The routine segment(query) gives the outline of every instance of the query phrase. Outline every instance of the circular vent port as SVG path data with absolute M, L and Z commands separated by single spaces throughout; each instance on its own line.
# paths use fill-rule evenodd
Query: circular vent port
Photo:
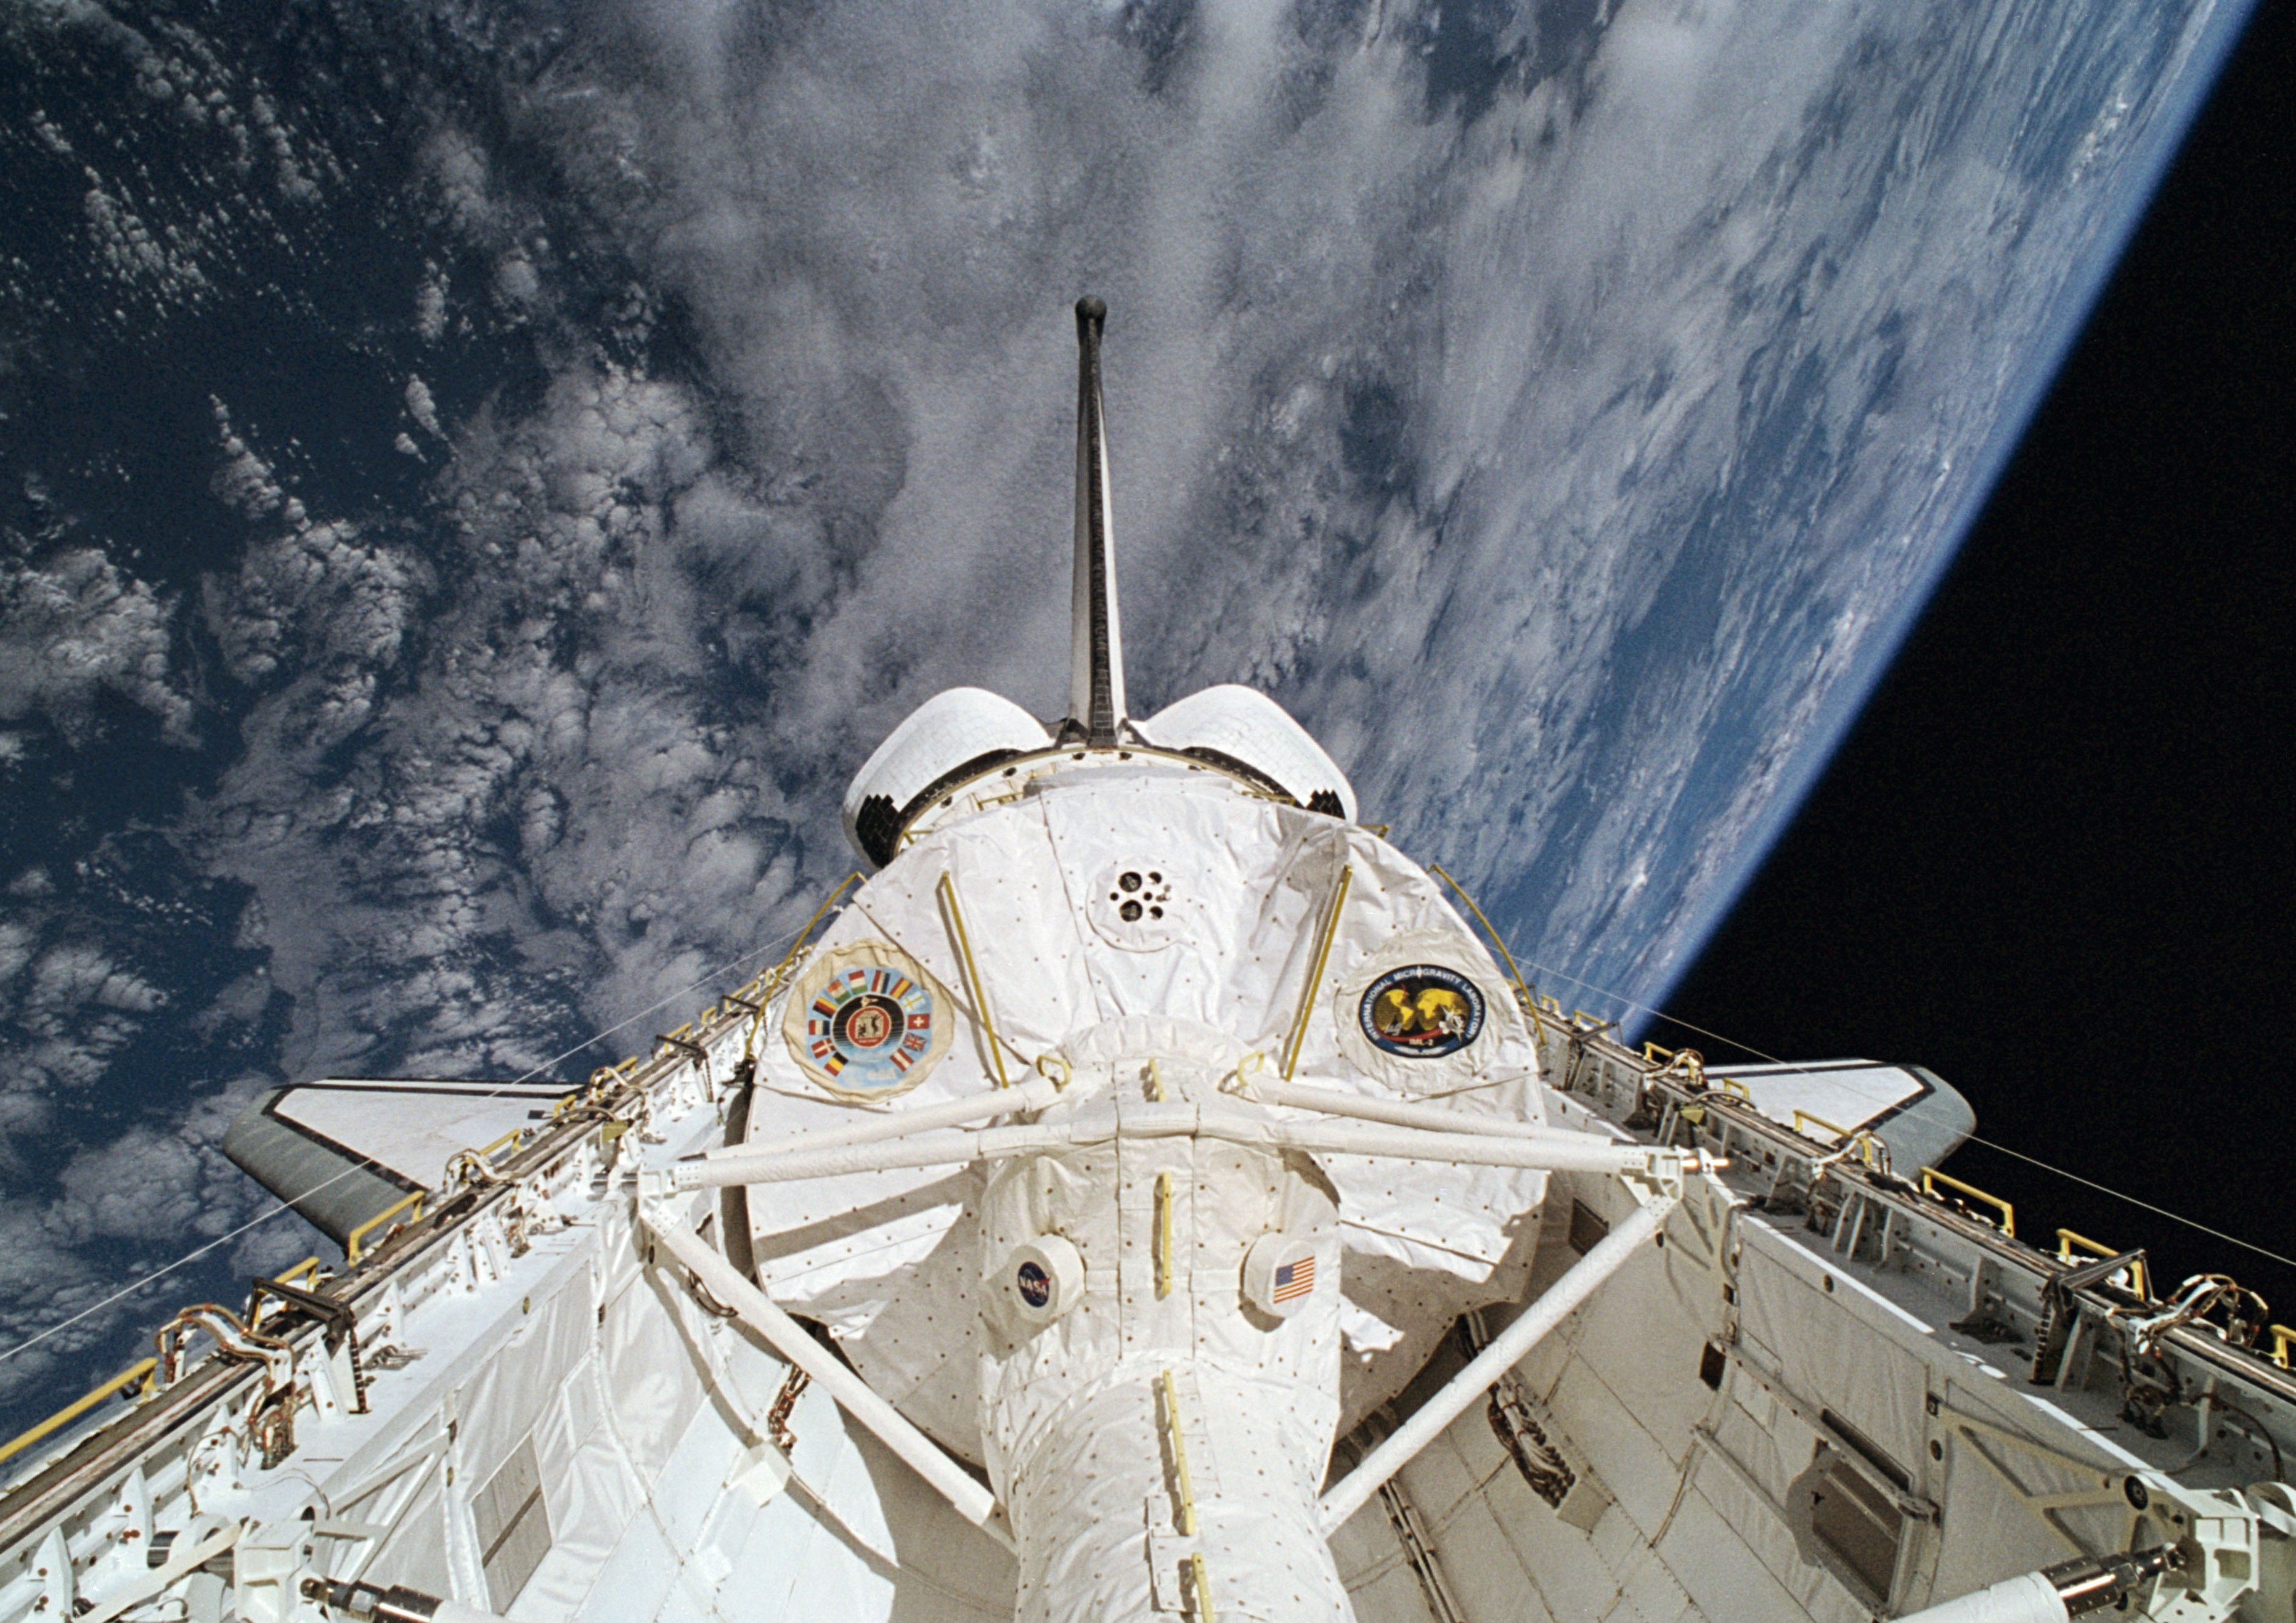
M 1161 863 L 1152 861 L 1121 861 L 1106 865 L 1099 872 L 1086 909 L 1096 931 L 1113 945 L 1130 950 L 1156 950 L 1180 936 L 1183 907 L 1171 876 Z

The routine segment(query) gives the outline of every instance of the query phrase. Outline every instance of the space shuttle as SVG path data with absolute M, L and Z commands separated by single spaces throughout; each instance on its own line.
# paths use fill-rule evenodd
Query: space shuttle
M 1136 718 L 1128 706 L 1100 371 L 1106 308 L 1079 302 L 1075 557 L 1068 713 L 1050 722 L 978 687 L 927 700 L 866 759 L 843 798 L 843 826 L 863 865 L 772 965 L 586 1081 L 321 1078 L 266 1093 L 231 1129 L 227 1153 L 340 1249 L 165 1321 L 145 1361 L 0 1450 L 0 1619 L 564 1620 L 1402 1623 L 2038 1623 L 2098 1612 L 2182 1623 L 2296 1623 L 2296 1392 L 2287 1330 L 2221 1275 L 2157 1292 L 2144 1255 L 2070 1233 L 2036 1247 L 2008 1205 L 1940 1168 L 1974 1125 L 1967 1102 L 1924 1068 L 1856 1060 L 1715 1069 L 1539 992 L 1460 884 L 1366 826 L 1341 766 L 1269 696 L 1216 684 Z

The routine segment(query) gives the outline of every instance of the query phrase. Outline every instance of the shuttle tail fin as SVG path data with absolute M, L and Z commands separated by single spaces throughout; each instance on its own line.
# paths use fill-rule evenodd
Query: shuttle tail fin
M 1100 373 L 1100 344 L 1107 307 L 1098 298 L 1086 297 L 1076 305 L 1079 351 L 1074 580 L 1072 604 L 1071 677 L 1065 738 L 1101 746 L 1119 742 L 1119 727 L 1127 719 L 1119 617 L 1112 545 L 1108 463 Z

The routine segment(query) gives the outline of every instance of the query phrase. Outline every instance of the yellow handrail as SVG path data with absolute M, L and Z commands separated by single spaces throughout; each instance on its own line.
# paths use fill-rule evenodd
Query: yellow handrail
M 1193 1537 L 1197 1532 L 1197 1521 L 1175 1381 L 1169 1367 L 1160 1373 L 1168 1439 L 1172 1455 L 1178 1503 L 1176 1524 L 1181 1536 Z M 1200 1548 L 1187 1558 L 1193 1612 L 1197 1623 L 1215 1623 L 1206 1565 Z
M 2096 1258 L 2108 1258 L 2119 1254 L 2114 1249 L 2069 1229 L 2061 1227 L 2056 1232 L 2058 1242 L 2057 1256 L 2061 1261 L 2072 1262 L 2076 1250 Z M 2145 1259 L 2140 1257 L 2130 1266 L 2131 1283 L 2136 1294 L 2148 1302 L 2154 1299 L 2150 1288 L 2149 1270 Z
M 1793 1129 L 1800 1136 L 1811 1136 L 1805 1129 L 1805 1123 L 1815 1125 L 1834 1135 L 1838 1145 L 1853 1138 L 1853 1130 L 1842 1127 L 1807 1111 L 1797 1108 L 1792 1111 Z
M 1183 1536 L 1193 1537 L 1196 1530 L 1196 1517 L 1174 1377 L 1170 1368 L 1161 1371 L 1160 1384 L 1164 1402 L 1167 1433 L 1172 1454 L 1178 1499 L 1177 1529 Z
M 368 1234 L 402 1212 L 410 1212 L 407 1221 L 420 1221 L 422 1215 L 422 1206 L 429 1191 L 417 1190 L 352 1230 L 346 1240 L 346 1262 L 356 1264 L 363 1255 L 364 1241 Z
M 321 1258 L 314 1254 L 283 1272 L 273 1276 L 279 1284 L 293 1284 L 299 1277 L 316 1273 L 321 1266 Z M 260 1303 L 252 1295 L 248 1322 L 250 1329 L 258 1324 L 266 1307 L 275 1308 L 284 1306 L 283 1299 Z
M 1729 1077 L 1718 1077 L 1712 1079 L 1712 1085 L 1726 1094 L 1732 1095 L 1751 1104 L 1751 1094 L 1743 1083 Z
M 2296 1346 L 2296 1328 L 2276 1324 L 2268 1327 L 2267 1332 L 2274 1340 L 2274 1349 L 2271 1357 L 2284 1370 L 2292 1368 L 2291 1348 Z
M 1677 1051 L 1665 1048 L 1651 1040 L 1646 1040 L 1643 1045 L 1644 1057 L 1647 1062 L 1662 1064 L 1672 1060 Z
M 1805 1122 L 1835 1135 L 1834 1151 L 1855 1152 L 1860 1163 L 1869 1168 L 1887 1172 L 1887 1147 L 1868 1130 L 1847 1128 L 1798 1107 L 1792 1112 L 1793 1128 L 1797 1135 L 1807 1138 L 1813 1136 L 1806 1130 Z
M 1467 906 L 1503 958 L 1519 995 L 1519 1003 L 1533 1021 L 1536 1040 L 1544 1043 L 1546 1037 L 1544 1025 L 1538 1010 L 1537 1004 L 1506 945 L 1473 898 L 1454 876 L 1439 864 L 1431 866 L 1430 872 L 1445 881 Z
M 0 1461 L 7 1460 L 60 1429 L 105 1399 L 140 1379 L 146 1381 L 147 1391 L 158 1365 L 157 1357 L 147 1357 L 0 1447 Z
M 512 1129 L 481 1147 L 457 1152 L 447 1162 L 449 1168 L 467 1156 L 474 1159 L 482 1164 L 490 1162 L 496 1152 L 505 1146 L 513 1144 L 528 1130 L 522 1126 Z
M 1351 884 L 1351 866 L 1344 865 L 1325 918 L 1318 945 L 1287 1045 L 1281 1078 L 1287 1082 L 1292 1078 L 1320 988 L 1334 934 Z
M 1152 1237 L 1156 1297 L 1160 1299 L 1170 1294 L 1173 1280 L 1174 1214 L 1172 1175 L 1168 1171 L 1157 1173 L 1154 1184 L 1154 1227 Z
M 1937 1189 L 1939 1184 L 1997 1209 L 2002 1215 L 2000 1227 L 2005 1237 L 2014 1238 L 2014 1207 L 2009 1202 L 1931 1168 L 1921 1168 L 1921 1188 L 1925 1195 L 1939 1199 Z
M 947 906 L 968 986 L 981 1026 L 986 1037 L 999 1089 L 1010 1086 L 1003 1059 L 1002 1045 L 996 1030 L 985 986 L 979 972 L 950 873 L 943 872 L 936 888 Z

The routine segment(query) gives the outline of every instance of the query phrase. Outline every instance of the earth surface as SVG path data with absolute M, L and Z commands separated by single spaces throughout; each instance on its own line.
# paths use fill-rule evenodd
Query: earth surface
M 261 1086 L 324 1073 L 580 1077 L 760 964 L 849 866 L 835 812 L 847 775 L 910 706 L 964 682 L 1055 712 L 1065 678 L 1074 298 L 1103 295 L 1121 584 L 1136 709 L 1231 679 L 1270 691 L 1318 734 L 1403 848 L 1464 878 L 1548 990 L 1612 1014 L 1663 996 L 1803 794 L 1947 562 L 2239 28 L 2243 4 L 2110 0 L 1333 0 L 881 5 L 4 1 L 0 21 L 0 1405 L 28 1417 L 110 1373 L 163 1312 L 304 1254 L 313 1239 L 219 1155 L 223 1128 Z

